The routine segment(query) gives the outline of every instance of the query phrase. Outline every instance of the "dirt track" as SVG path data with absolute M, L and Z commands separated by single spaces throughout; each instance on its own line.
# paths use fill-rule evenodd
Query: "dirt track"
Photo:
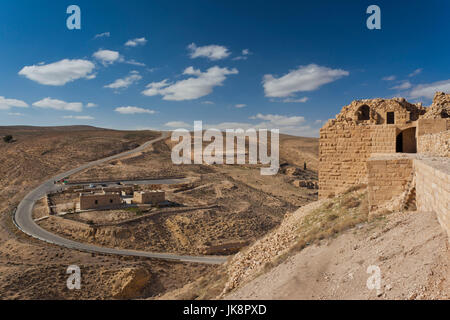
M 385 221 L 377 224 L 371 223 L 348 231 L 334 239 L 324 241 L 319 245 L 313 245 L 296 254 L 267 273 L 260 276 L 226 297 L 228 299 L 450 299 L 450 252 L 447 237 L 438 222 L 434 213 L 398 213 L 387 217 Z M 367 288 L 366 281 L 372 275 L 367 273 L 367 268 L 372 265 L 379 266 L 381 273 L 381 288 L 378 292 Z

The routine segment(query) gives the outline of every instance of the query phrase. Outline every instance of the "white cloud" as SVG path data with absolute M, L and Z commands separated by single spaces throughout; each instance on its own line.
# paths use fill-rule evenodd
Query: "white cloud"
M 387 76 L 382 78 L 383 81 L 392 81 L 396 79 L 396 76 L 394 75 L 390 75 L 392 76 Z
M 93 103 L 89 103 L 85 106 L 88 108 L 93 108 L 99 106 L 97 104 Z
M 295 116 L 289 117 L 280 115 L 270 114 L 264 115 L 259 113 L 255 116 L 253 116 L 249 119 L 258 119 L 266 121 L 273 125 L 280 126 L 289 126 L 298 125 L 304 122 L 305 118 L 301 116 Z
M 143 114 L 147 113 L 148 114 L 152 114 L 156 113 L 156 111 L 133 106 L 122 106 L 124 107 L 119 107 L 114 110 L 117 112 L 123 114 Z
M 198 99 L 211 93 L 214 87 L 223 85 L 227 75 L 237 74 L 238 70 L 234 68 L 233 69 L 223 68 L 216 66 L 209 68 L 206 72 L 202 72 L 198 69 L 194 69 L 192 66 L 185 69 L 183 73 L 185 75 L 192 75 L 193 77 L 173 83 L 169 83 L 167 79 L 159 82 L 155 82 L 148 84 L 142 94 L 149 96 L 162 95 L 164 100 L 170 100 L 177 101 Z
M 25 66 L 18 74 L 26 77 L 29 79 L 45 85 L 61 86 L 73 81 L 81 78 L 90 79 L 95 78 L 95 74 L 91 74 L 95 66 L 91 61 L 78 59 L 76 60 L 65 59 L 57 62 L 45 65 L 39 65 Z
M 235 107 L 238 108 L 243 108 L 247 106 L 246 104 L 236 104 Z
M 243 55 L 235 57 L 231 60 L 247 60 L 248 56 L 252 54 L 249 49 L 243 49 L 241 53 Z
M 190 51 L 190 56 L 192 59 L 200 57 L 204 57 L 209 59 L 212 60 L 220 60 L 226 58 L 231 54 L 226 47 L 218 45 L 210 45 L 198 47 L 195 43 L 193 43 L 188 46 L 188 50 Z
M 401 90 L 405 90 L 408 89 L 412 87 L 412 84 L 408 81 L 402 81 L 400 84 L 389 89 Z
M 95 39 L 105 37 L 110 37 L 110 32 L 103 32 L 105 33 L 96 34 L 94 38 Z
M 168 127 L 177 128 L 185 128 L 193 126 L 185 122 L 181 121 L 170 121 L 172 122 L 168 122 L 165 124 L 164 125 Z
M 139 45 L 145 45 L 147 42 L 146 38 L 144 37 L 140 38 L 138 38 L 130 40 L 128 40 L 125 44 L 125 46 L 135 47 Z
M 35 107 L 51 109 L 65 111 L 70 111 L 81 112 L 83 108 L 83 104 L 78 102 L 74 102 L 70 103 L 60 100 L 54 99 L 48 97 L 34 103 L 33 104 Z
M 204 104 L 212 105 L 216 104 L 212 101 L 204 101 L 200 103 Z
M 207 129 L 214 128 L 219 130 L 234 129 L 241 129 L 245 130 L 253 128 L 254 129 L 279 129 L 281 133 L 282 133 L 300 136 L 318 136 L 320 125 L 319 121 L 313 122 L 313 126 L 307 125 L 305 123 L 305 118 L 301 116 L 292 116 L 292 117 L 280 115 L 269 114 L 265 115 L 261 114 L 256 114 L 258 115 L 250 117 L 250 119 L 257 120 L 263 120 L 259 123 L 241 122 L 224 122 L 216 124 L 208 124 L 203 127 Z
M 13 116 L 24 116 L 24 114 L 15 112 L 9 112 L 8 115 Z
M 99 50 L 93 54 L 93 57 L 99 60 L 102 64 L 106 66 L 107 65 L 115 63 L 113 62 L 121 61 L 122 59 L 119 53 L 120 52 L 109 50 L 103 50 L 101 49 Z
M 68 116 L 64 116 L 61 118 L 67 119 L 84 120 L 94 120 L 95 118 L 91 116 L 76 116 L 70 115 Z
M 220 130 L 233 129 L 241 129 L 245 130 L 253 128 L 257 130 L 257 126 L 253 124 L 244 122 L 221 122 L 223 123 L 211 124 L 205 124 L 203 125 L 204 129 L 216 129 Z
M 145 64 L 134 60 L 135 59 L 130 59 L 132 60 L 125 61 L 125 63 L 132 65 L 144 67 L 146 66 Z
M 415 70 L 407 76 L 412 77 L 413 77 L 421 73 L 423 70 L 422 68 L 419 68 Z
M 292 98 L 289 98 L 283 99 L 283 102 L 286 103 L 304 103 L 308 101 L 310 99 L 307 97 L 303 97 L 301 98 L 296 99 Z
M 134 83 L 142 79 L 142 76 L 136 71 L 132 71 L 128 76 L 124 78 L 120 78 L 116 80 L 112 83 L 104 86 L 105 88 L 116 89 L 127 88 Z
M 446 80 L 431 83 L 427 84 L 421 84 L 416 86 L 410 91 L 409 96 L 412 98 L 426 97 L 427 98 L 432 99 L 437 91 L 448 93 L 450 92 L 450 79 Z
M 312 91 L 317 89 L 323 85 L 337 80 L 344 76 L 348 76 L 350 72 L 340 69 L 332 69 L 314 64 L 310 64 L 306 66 L 301 66 L 297 69 L 291 71 L 280 78 L 276 78 L 270 74 L 265 75 L 263 79 L 263 84 L 266 97 L 287 97 L 297 92 Z
M 13 99 L 6 99 L 5 97 L 1 96 L 0 97 L 0 110 L 8 110 L 12 107 L 28 108 L 28 104 L 25 102 L 21 100 Z

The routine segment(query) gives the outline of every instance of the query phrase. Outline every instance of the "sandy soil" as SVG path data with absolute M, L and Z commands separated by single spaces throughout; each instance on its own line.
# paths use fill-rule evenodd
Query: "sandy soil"
M 177 288 L 190 281 L 197 279 L 200 275 L 215 267 L 192 264 L 173 263 L 148 259 L 140 259 L 84 253 L 58 247 L 30 238 L 16 229 L 12 222 L 11 213 L 13 209 L 28 191 L 45 179 L 57 173 L 74 167 L 83 162 L 100 158 L 132 148 L 160 134 L 153 132 L 132 132 L 105 130 L 88 127 L 37 128 L 31 127 L 0 127 L 0 135 L 12 134 L 16 142 L 8 144 L 0 143 L 0 181 L 2 185 L 0 192 L 0 299 L 106 299 L 113 298 L 111 284 L 126 268 L 143 268 L 151 274 L 151 280 L 143 291 L 137 293 L 136 297 L 151 297 Z M 70 291 L 66 288 L 67 266 L 77 264 L 81 269 L 82 289 Z M 45 211 L 41 208 L 40 214 L 44 215 Z
M 287 213 L 294 211 L 299 207 L 317 199 L 317 190 L 293 186 L 292 181 L 300 178 L 317 180 L 317 174 L 310 170 L 303 170 L 303 164 L 298 168 L 301 176 L 291 176 L 281 172 L 274 176 L 261 176 L 259 166 L 243 165 L 173 165 L 170 159 L 170 146 L 174 144 L 168 139 L 155 144 L 151 150 L 86 170 L 70 178 L 74 180 L 99 179 L 149 177 L 180 175 L 187 176 L 194 181 L 191 189 L 180 192 L 169 192 L 165 195 L 168 200 L 187 208 L 195 206 L 218 206 L 213 208 L 185 212 L 178 214 L 165 214 L 165 210 L 159 210 L 160 214 L 156 214 L 140 221 L 115 226 L 95 227 L 65 222 L 59 218 L 40 221 L 41 226 L 54 232 L 79 241 L 123 248 L 186 254 L 202 254 L 211 247 L 237 242 L 251 243 L 279 225 Z M 110 214 L 99 211 L 99 218 L 90 219 L 94 222 L 105 222 L 112 219 Z M 86 223 L 86 216 L 91 216 L 97 213 L 71 215 L 63 218 L 79 220 Z M 116 221 L 133 217 L 129 213 L 115 210 Z M 288 136 L 289 144 L 298 146 L 302 145 L 303 137 L 295 145 L 295 138 Z M 307 143 L 306 150 L 318 139 L 305 139 Z M 313 158 L 314 147 L 309 156 Z M 58 204 L 62 199 L 54 199 Z
M 446 299 L 450 298 L 450 256 L 448 239 L 439 224 L 434 214 L 426 213 L 398 213 L 386 217 L 384 222 L 366 224 L 343 233 L 336 238 L 325 241 L 318 245 L 313 245 L 292 256 L 269 272 L 258 277 L 225 297 L 229 299 Z M 367 279 L 372 275 L 367 273 L 367 268 L 372 265 L 379 266 L 381 273 L 381 290 L 369 290 L 366 285 Z
M 153 212 L 143 212 L 139 214 L 146 214 L 153 213 L 148 218 L 115 226 L 89 226 L 86 219 L 90 220 L 95 223 L 113 222 L 111 215 L 114 214 L 116 222 L 134 217 L 128 210 L 120 210 L 95 212 L 76 214 L 40 221 L 40 226 L 79 241 L 131 249 L 188 254 L 201 254 L 209 247 L 237 241 L 251 243 L 271 230 L 281 222 L 285 214 L 298 208 L 299 202 L 292 194 L 288 197 L 278 197 L 254 188 L 240 181 L 235 180 L 214 168 L 214 172 L 203 174 L 199 180 L 195 182 L 192 189 L 180 192 L 167 192 L 166 199 L 182 207 L 160 209 Z M 84 222 L 84 226 L 62 220 L 73 219 Z M 184 211 L 200 206 L 207 206 L 207 209 Z M 297 194 L 301 193 L 301 188 L 296 188 Z M 97 213 L 99 217 L 91 217 Z M 287 200 L 293 199 L 293 204 Z M 178 210 L 182 213 L 172 213 Z M 254 176 L 257 169 L 253 169 Z M 305 188 L 304 192 L 310 191 Z M 284 184 L 290 187 L 289 183 Z M 278 183 L 275 178 L 274 183 Z
M 117 284 L 135 274 L 150 274 L 150 281 L 133 298 L 146 298 L 160 296 L 173 291 L 214 272 L 216 266 L 174 263 L 148 259 L 129 258 L 83 253 L 50 245 L 28 237 L 13 226 L 10 213 L 28 191 L 47 178 L 85 162 L 133 148 L 159 134 L 152 132 L 126 132 L 98 129 L 90 127 L 37 128 L 29 127 L 0 127 L 0 135 L 12 134 L 16 142 L 0 144 L 0 181 L 2 188 L 0 195 L 0 299 L 109 299 L 117 296 Z M 107 164 L 103 167 L 80 173 L 79 178 L 130 177 L 184 175 L 195 177 L 199 183 L 193 189 L 173 194 L 173 200 L 189 205 L 217 203 L 220 207 L 215 210 L 200 210 L 181 215 L 160 216 L 149 223 L 144 223 L 128 226 L 126 232 L 118 232 L 101 240 L 107 245 L 115 244 L 147 249 L 156 248 L 185 252 L 200 252 L 202 247 L 237 239 L 253 241 L 279 224 L 287 210 L 294 210 L 301 203 L 293 201 L 294 195 L 273 194 L 254 187 L 243 179 L 234 179 L 230 174 L 221 171 L 221 167 L 200 165 L 184 166 L 173 166 L 170 160 L 170 147 L 163 142 L 140 154 Z M 66 288 L 67 267 L 73 264 L 80 265 L 82 274 L 82 290 L 72 292 Z M 297 188 L 299 196 L 304 204 L 314 198 L 306 188 Z M 35 218 L 46 216 L 44 203 L 37 203 Z M 70 232 L 72 221 L 57 216 L 41 222 L 49 224 L 58 219 L 68 222 Z M 126 219 L 129 215 L 117 218 L 104 216 L 105 222 Z M 278 187 L 281 180 L 274 180 L 273 188 Z M 253 167 L 253 172 L 259 175 L 259 169 Z M 290 178 L 286 178 L 285 185 L 290 185 Z M 64 203 L 65 199 L 59 199 L 58 203 Z M 139 241 L 129 241 L 133 237 Z

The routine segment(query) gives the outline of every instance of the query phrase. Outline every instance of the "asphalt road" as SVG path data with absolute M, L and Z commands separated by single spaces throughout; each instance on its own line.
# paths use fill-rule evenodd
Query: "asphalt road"
M 48 193 L 55 191 L 60 188 L 54 182 L 88 168 L 99 165 L 108 161 L 123 157 L 143 150 L 155 142 L 168 138 L 168 132 L 163 132 L 161 137 L 151 140 L 136 148 L 122 153 L 88 163 L 76 168 L 60 174 L 46 181 L 32 191 L 20 202 L 14 215 L 14 223 L 19 229 L 28 235 L 43 241 L 64 247 L 77 250 L 97 253 L 144 257 L 184 262 L 188 262 L 210 264 L 220 264 L 226 261 L 228 257 L 218 256 L 194 256 L 180 255 L 165 253 L 159 253 L 131 250 L 110 248 L 82 243 L 67 239 L 43 229 L 35 223 L 32 217 L 32 213 L 35 202 L 43 197 Z

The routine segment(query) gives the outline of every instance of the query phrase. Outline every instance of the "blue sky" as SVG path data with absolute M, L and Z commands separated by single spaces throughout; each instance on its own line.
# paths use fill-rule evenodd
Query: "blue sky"
M 192 125 L 194 120 L 202 120 L 205 125 L 218 128 L 249 127 L 277 127 L 283 132 L 306 136 L 317 136 L 323 121 L 333 117 L 345 105 L 356 99 L 400 96 L 429 105 L 434 90 L 450 92 L 450 1 L 154 1 L 18 1 L 0 2 L 0 125 L 62 125 L 85 124 L 116 129 L 170 129 Z M 381 9 L 381 30 L 369 30 L 366 26 L 366 7 L 376 3 Z M 66 27 L 67 7 L 73 3 L 81 7 L 81 30 L 70 30 Z

